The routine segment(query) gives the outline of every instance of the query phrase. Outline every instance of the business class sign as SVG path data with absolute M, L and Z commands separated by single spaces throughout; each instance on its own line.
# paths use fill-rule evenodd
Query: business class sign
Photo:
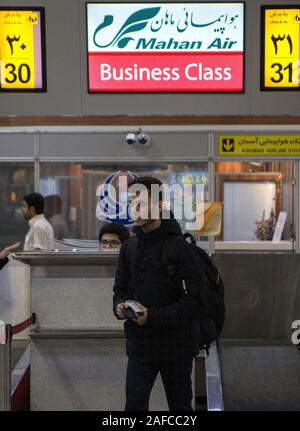
M 90 93 L 103 92 L 242 92 L 244 77 L 244 3 L 131 3 L 125 4 L 87 3 L 88 71 L 88 87 Z

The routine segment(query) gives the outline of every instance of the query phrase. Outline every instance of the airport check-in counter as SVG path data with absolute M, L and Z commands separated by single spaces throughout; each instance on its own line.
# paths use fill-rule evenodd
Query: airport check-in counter
M 31 410 L 120 410 L 124 409 L 125 395 L 126 356 L 122 322 L 117 320 L 112 313 L 112 291 L 117 255 L 87 251 L 61 251 L 45 253 L 16 253 L 15 258 L 31 266 L 31 311 L 37 314 L 37 324 L 31 329 Z M 291 343 L 292 321 L 299 319 L 300 301 L 300 254 L 287 253 L 224 252 L 214 254 L 213 258 L 219 269 L 225 284 L 225 296 L 228 312 L 220 343 L 220 359 L 225 410 L 254 409 L 300 409 L 300 394 L 299 390 L 300 372 L 299 350 Z M 152 392 L 150 410 L 167 410 L 167 403 L 161 382 L 159 378 Z
M 123 410 L 125 405 L 125 383 L 127 362 L 123 326 L 123 322 L 116 319 L 112 311 L 112 293 L 115 270 L 118 255 L 114 253 L 101 253 L 97 251 L 79 251 L 40 252 L 21 252 L 14 255 L 16 259 L 30 266 L 31 280 L 30 284 L 31 312 L 36 313 L 37 323 L 31 330 L 31 410 Z M 150 404 L 151 410 L 164 410 L 168 409 L 161 381 L 159 378 L 154 386 Z
M 300 319 L 300 255 L 295 253 L 273 252 L 269 253 L 247 252 L 216 253 L 213 258 L 221 273 L 225 286 L 225 298 L 228 309 L 227 316 L 221 338 L 219 351 L 222 381 L 222 387 L 225 410 L 260 410 L 264 411 L 293 410 L 300 411 L 300 393 L 299 389 L 300 375 L 300 349 L 292 343 L 292 322 Z

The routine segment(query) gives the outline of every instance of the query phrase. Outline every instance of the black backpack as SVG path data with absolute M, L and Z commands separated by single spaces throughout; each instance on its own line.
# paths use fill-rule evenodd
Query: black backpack
M 199 314 L 193 318 L 192 322 L 193 328 L 193 333 L 195 333 L 199 342 L 199 349 L 206 349 L 207 355 L 211 343 L 219 338 L 225 321 L 226 308 L 224 298 L 224 283 L 217 268 L 206 251 L 196 245 L 196 240 L 191 234 L 187 233 L 181 236 L 177 235 L 168 237 L 163 245 L 161 265 L 165 268 L 165 272 L 169 275 L 169 279 L 177 279 L 181 286 L 182 294 L 189 295 L 189 292 L 184 280 L 179 280 L 176 271 L 172 263 L 173 261 L 172 257 L 178 241 L 186 240 L 189 238 L 190 241 L 186 241 L 189 247 L 193 248 L 194 252 L 198 254 L 199 258 L 199 263 L 204 271 L 209 284 L 210 294 L 209 299 L 205 305 L 206 309 L 205 313 L 199 310 Z

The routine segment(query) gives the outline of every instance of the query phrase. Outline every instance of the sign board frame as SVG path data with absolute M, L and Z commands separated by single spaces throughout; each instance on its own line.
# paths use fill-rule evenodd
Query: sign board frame
M 235 158 L 253 157 L 257 158 L 276 157 L 300 157 L 300 135 L 218 135 L 218 157 Z
M 272 68 L 272 78 L 269 79 L 274 81 L 274 85 L 266 85 L 265 81 L 266 79 L 266 37 L 267 39 L 266 30 L 266 11 L 271 10 L 278 11 L 278 14 L 284 14 L 284 11 L 292 10 L 294 9 L 299 10 L 299 19 L 300 17 L 300 4 L 294 5 L 274 4 L 276 5 L 261 5 L 261 34 L 260 38 L 261 48 L 260 73 L 260 91 L 300 91 L 300 20 L 299 25 L 298 34 L 288 40 L 284 33 L 284 40 L 283 37 L 284 29 L 282 34 L 279 32 L 273 35 L 275 39 L 273 40 L 274 48 L 274 56 L 278 53 L 280 48 L 279 43 L 284 42 L 287 48 L 289 45 L 290 55 L 293 48 L 293 39 L 296 39 L 299 46 L 297 63 L 298 69 L 298 86 L 282 86 L 276 85 L 276 81 L 280 82 L 288 75 L 289 82 L 294 79 L 294 65 L 295 61 L 287 63 L 287 65 L 280 63 L 279 64 L 280 56 L 274 62 L 271 66 Z M 279 16 L 278 23 L 284 25 L 285 21 Z M 277 21 L 274 20 L 274 26 L 276 26 Z M 285 55 L 285 61 L 287 61 Z
M 125 45 L 126 43 L 126 48 L 120 56 L 127 53 L 129 55 L 123 57 L 126 67 L 116 56 L 117 52 L 109 52 L 104 50 L 104 45 L 99 48 L 95 48 L 95 34 L 92 38 L 91 34 L 100 28 L 99 32 L 113 24 L 114 16 L 110 13 L 103 13 L 104 15 L 95 28 L 94 31 L 89 28 L 89 16 L 88 7 L 100 5 L 109 6 L 116 8 L 117 6 L 124 7 L 139 7 L 139 5 L 149 8 L 152 6 L 159 5 L 165 7 L 169 5 L 173 5 L 177 7 L 182 6 L 195 6 L 209 3 L 208 1 L 190 2 L 186 3 L 182 2 L 176 2 L 172 1 L 165 3 L 153 2 L 149 3 L 138 2 L 134 3 L 123 3 L 103 2 L 99 3 L 95 2 L 86 2 L 86 25 L 87 39 L 86 43 L 87 59 L 87 88 L 88 94 L 115 93 L 129 94 L 132 93 L 136 94 L 147 93 L 155 94 L 170 93 L 174 94 L 183 93 L 200 93 L 228 94 L 232 93 L 237 94 L 241 94 L 245 92 L 245 10 L 245 1 L 235 2 L 226 1 L 222 2 L 209 2 L 218 9 L 227 4 L 231 5 L 240 6 L 242 10 L 242 35 L 239 43 L 242 44 L 242 50 L 237 52 L 232 52 L 231 56 L 237 58 L 237 55 L 241 55 L 242 59 L 239 60 L 241 64 L 240 70 L 241 78 L 238 87 L 232 88 L 226 88 L 225 84 L 223 88 L 210 88 L 209 87 L 203 89 L 199 88 L 194 88 L 186 84 L 182 78 L 184 75 L 182 71 L 186 70 L 183 66 L 179 68 L 179 81 L 183 81 L 183 85 L 174 83 L 167 85 L 165 80 L 163 85 L 159 86 L 159 83 L 156 87 L 151 88 L 151 85 L 147 85 L 143 88 L 134 82 L 131 86 L 127 84 L 127 87 L 122 87 L 122 85 L 108 86 L 101 84 L 101 79 L 97 78 L 97 77 L 102 71 L 91 72 L 96 68 L 97 62 L 96 57 L 98 52 L 94 50 L 100 50 L 102 60 L 105 56 L 107 63 L 111 59 L 120 69 L 122 66 L 125 71 L 130 61 L 129 56 L 137 55 L 134 50 L 128 48 L 132 42 L 127 40 L 132 39 L 133 32 L 129 32 L 124 39 L 118 41 L 117 45 L 121 42 Z M 157 65 L 160 59 L 159 55 L 163 56 L 170 55 L 170 60 L 165 60 L 170 62 L 169 69 L 173 70 L 174 62 L 176 63 L 176 55 L 179 50 L 167 53 L 163 51 L 167 48 L 159 49 L 159 53 L 158 53 L 155 47 L 153 52 L 144 52 L 145 59 L 144 63 L 150 64 L 151 62 L 155 63 L 155 73 L 159 73 Z M 135 64 L 136 67 L 130 67 L 130 74 L 135 76 L 139 73 L 139 69 L 145 68 L 145 64 L 140 67 Z M 195 51 L 190 51 L 182 49 L 181 52 L 183 60 L 183 63 L 185 63 L 184 55 L 188 56 L 190 52 L 195 54 Z M 121 22 L 121 29 L 117 35 L 121 32 L 122 34 L 122 29 L 128 21 L 128 17 L 126 22 Z M 201 74 L 203 78 L 206 68 L 203 64 Z M 213 51 L 206 56 L 212 58 Z M 90 48 L 92 39 L 94 49 Z M 201 50 L 197 52 L 202 54 L 206 52 Z M 112 51 L 117 51 L 116 46 L 114 46 Z M 147 44 L 145 41 L 145 45 L 149 46 L 149 42 L 147 38 Z M 219 54 L 224 54 L 224 51 L 220 50 Z M 221 33 L 215 33 L 216 37 Z M 111 43 L 110 43 L 105 46 L 111 46 Z M 227 23 L 228 23 L 230 19 L 229 15 Z M 172 42 L 173 47 L 176 42 Z M 112 59 L 115 55 L 116 60 Z M 96 58 L 93 60 L 92 55 Z M 113 84 L 118 83 L 116 80 Z M 142 24 L 134 24 L 137 26 Z M 167 74 L 171 74 L 169 70 Z M 216 72 L 217 68 L 213 70 Z M 93 79 L 95 83 L 92 82 Z
M 13 12 L 38 12 L 40 15 L 40 30 L 39 34 L 40 46 L 40 62 L 38 65 L 40 72 L 41 86 L 37 88 L 25 88 L 20 87 L 16 88 L 3 88 L 0 83 L 0 92 L 3 93 L 43 93 L 47 92 L 46 59 L 46 46 L 45 23 L 45 7 L 9 6 L 0 6 L 0 12 L 6 12 L 4 11 Z M 23 71 L 19 69 L 18 70 L 13 63 L 10 69 L 10 73 L 13 78 L 16 76 L 22 76 Z M 34 62 L 36 61 L 36 58 L 33 58 Z M 13 35 L 13 39 L 15 39 L 15 35 Z M 0 67 L 1 65 L 1 57 L 0 59 Z M 2 67 L 5 67 L 3 63 Z

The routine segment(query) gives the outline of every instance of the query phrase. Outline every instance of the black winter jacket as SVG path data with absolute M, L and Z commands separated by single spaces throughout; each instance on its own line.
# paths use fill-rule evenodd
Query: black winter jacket
M 175 360 L 184 356 L 192 356 L 198 353 L 198 342 L 195 331 L 191 322 L 193 317 L 205 303 L 205 293 L 207 286 L 206 277 L 199 264 L 198 256 L 193 253 L 184 239 L 178 243 L 178 247 L 174 251 L 172 264 L 179 275 L 178 279 L 184 280 L 191 294 L 185 295 L 182 288 L 182 283 L 173 279 L 168 281 L 166 274 L 162 268 L 162 247 L 168 236 L 182 235 L 180 227 L 175 219 L 169 220 L 163 220 L 161 226 L 148 233 L 144 233 L 141 228 L 133 228 L 138 238 L 132 237 L 121 246 L 115 279 L 113 303 L 115 315 L 117 304 L 129 299 L 137 300 L 148 309 L 148 318 L 145 325 L 141 326 L 130 320 L 125 321 L 126 348 L 128 357 L 138 360 L 149 361 Z M 131 263 L 132 253 L 135 257 Z M 134 250 L 133 254 L 131 246 Z

